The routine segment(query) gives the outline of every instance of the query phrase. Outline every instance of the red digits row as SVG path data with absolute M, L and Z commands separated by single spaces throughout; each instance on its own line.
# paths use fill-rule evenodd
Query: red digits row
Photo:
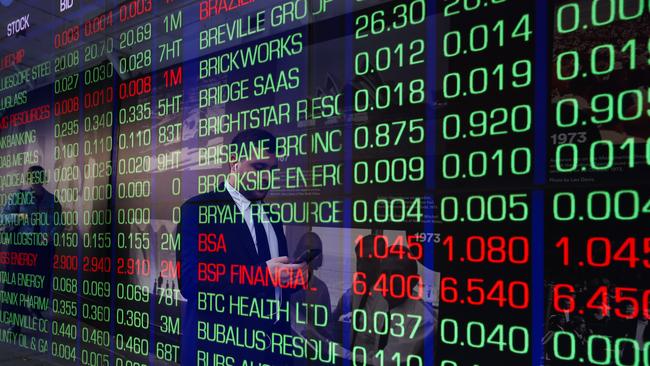
M 141 95 L 151 93 L 152 89 L 152 84 L 151 86 L 152 79 L 150 75 L 127 81 L 120 83 L 119 88 L 119 99 L 122 100 Z
M 465 241 L 464 246 L 460 248 L 455 248 L 454 236 L 447 236 L 442 242 L 443 246 L 447 249 L 447 258 L 449 262 L 459 261 L 461 262 L 484 263 L 486 262 L 495 264 L 508 263 L 519 265 L 527 264 L 529 260 L 530 247 L 528 238 L 524 236 L 515 236 L 507 238 L 503 236 L 491 236 L 487 237 L 474 235 L 476 236 L 469 236 Z M 464 250 L 464 254 L 460 255 L 456 255 L 456 249 Z
M 610 288 L 606 286 L 600 286 L 593 293 L 587 295 L 587 299 L 582 307 L 578 305 L 576 299 L 576 290 L 574 286 L 570 284 L 555 284 L 553 288 L 553 305 L 556 312 L 576 312 L 581 315 L 590 310 L 599 314 L 604 317 L 613 315 L 620 318 L 627 319 L 632 319 L 636 318 L 641 314 L 646 319 L 650 319 L 650 313 L 649 309 L 650 301 L 650 290 L 640 290 L 636 288 L 620 287 Z
M 389 238 L 384 235 L 376 235 L 373 241 L 372 248 L 365 247 L 363 241 L 363 236 L 359 235 L 356 240 L 359 258 L 369 258 L 386 259 L 388 256 L 397 257 L 401 259 L 406 258 L 413 260 L 420 260 L 423 256 L 423 248 L 418 235 L 408 235 L 406 238 L 401 235 L 396 236 L 395 240 L 389 245 Z
M 53 255 L 53 261 L 52 265 L 54 270 L 63 270 L 76 271 L 78 268 L 78 257 L 74 255 Z
M 80 40 L 80 29 L 79 25 L 75 25 L 77 26 L 70 27 L 59 33 L 55 34 L 54 39 L 54 47 L 58 49 L 74 43 Z
M 555 243 L 555 247 L 561 250 L 563 265 L 566 266 L 578 265 L 579 267 L 588 266 L 598 268 L 607 268 L 616 263 L 620 263 L 633 268 L 639 266 L 643 268 L 650 268 L 650 238 L 638 238 L 630 237 L 625 239 L 621 242 L 605 237 L 592 237 L 587 239 L 586 246 L 578 246 L 574 243 L 570 243 L 570 238 L 565 236 Z M 574 257 L 584 257 L 585 260 L 576 261 Z M 580 254 L 575 253 L 577 247 L 584 248 L 580 250 Z
M 59 101 L 55 101 L 54 106 L 54 115 L 59 116 L 79 111 L 79 97 L 75 96 L 70 98 Z
M 117 257 L 117 274 L 122 275 L 142 275 L 146 276 L 150 274 L 151 268 L 149 259 L 138 259 Z M 111 257 L 84 256 L 83 259 L 83 272 L 92 272 L 111 273 Z M 80 267 L 77 255 L 57 255 L 53 255 L 53 270 L 77 271 Z M 170 260 L 161 260 L 161 276 L 164 278 L 180 278 L 180 261 Z
M 25 52 L 24 47 L 14 52 L 10 52 L 6 54 L 0 58 L 0 71 L 15 65 L 21 64 L 25 56 Z
M 99 15 L 91 19 L 86 20 L 84 23 L 84 36 L 90 36 L 96 33 L 103 32 L 109 27 L 113 25 L 112 18 L 112 10 L 107 12 Z
M 181 270 L 181 261 L 173 260 L 161 260 L 160 265 L 160 276 L 163 278 L 180 278 Z
M 83 266 L 82 268 L 83 272 L 91 272 L 95 273 L 99 272 L 106 273 L 110 273 L 111 269 L 111 258 L 107 257 L 83 256 Z M 58 270 L 77 271 L 79 268 L 79 264 L 78 257 L 74 255 L 53 255 L 53 269 Z
M 520 310 L 529 308 L 530 294 L 528 283 L 521 281 L 516 281 L 506 282 L 502 280 L 498 280 L 493 284 L 486 283 L 486 280 L 479 278 L 469 278 L 465 281 L 460 281 L 453 277 L 443 277 L 441 280 L 441 293 L 440 297 L 441 301 L 448 303 L 457 303 L 478 306 L 484 305 L 488 302 L 496 302 L 499 307 L 507 307 Z
M 117 274 L 122 275 L 141 275 L 148 276 L 150 273 L 150 259 L 143 259 L 125 258 L 119 257 L 118 259 Z
M 125 22 L 143 14 L 148 13 L 152 11 L 152 0 L 134 0 L 119 7 L 119 14 L 120 22 Z
M 84 94 L 84 108 L 89 109 L 98 107 L 107 103 L 111 103 L 113 100 L 113 86 L 108 86 L 110 87 L 89 92 Z
M 396 299 L 407 298 L 415 300 L 422 300 L 423 290 L 423 283 L 420 275 L 413 275 L 407 276 L 400 274 L 390 274 L 383 273 L 378 276 L 377 280 L 368 282 L 368 277 L 366 273 L 362 272 L 355 272 L 353 275 L 353 285 L 352 287 L 354 294 L 364 296 L 377 296 L 390 297 Z

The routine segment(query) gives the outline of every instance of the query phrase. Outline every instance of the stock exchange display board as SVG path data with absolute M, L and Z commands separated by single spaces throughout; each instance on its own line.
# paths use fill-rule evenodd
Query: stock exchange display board
M 650 292 L 648 286 L 650 263 L 650 0 L 1 0 L 0 13 L 0 365 L 171 365 L 232 366 L 321 365 L 384 366 L 596 365 L 650 366 Z

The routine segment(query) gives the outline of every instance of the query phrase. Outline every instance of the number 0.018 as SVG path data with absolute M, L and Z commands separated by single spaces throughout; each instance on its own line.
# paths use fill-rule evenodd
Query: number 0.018
M 355 92 L 354 97 L 354 106 L 355 112 L 360 113 L 376 110 L 384 110 L 398 106 L 400 107 L 406 104 L 416 104 L 423 103 L 425 99 L 425 83 L 423 79 L 416 79 L 407 83 L 400 81 L 393 86 L 387 85 L 379 85 L 375 90 L 365 89 L 360 89 Z

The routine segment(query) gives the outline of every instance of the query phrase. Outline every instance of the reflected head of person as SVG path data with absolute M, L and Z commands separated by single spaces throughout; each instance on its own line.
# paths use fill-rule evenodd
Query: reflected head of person
M 375 251 L 378 248 L 387 248 L 388 244 L 384 236 L 371 234 L 363 237 L 360 243 L 356 245 L 355 250 L 357 271 L 365 273 L 367 277 L 368 283 L 373 283 L 377 279 L 381 272 L 381 261 Z
M 416 261 L 409 258 L 406 255 L 402 256 L 392 254 L 381 262 L 381 273 L 385 275 L 387 284 L 390 282 L 392 291 L 386 293 L 384 297 L 388 304 L 389 308 L 395 308 L 404 303 L 409 297 L 407 292 L 413 290 L 402 286 L 410 283 L 409 279 L 418 274 L 418 269 Z M 391 250 L 389 247 L 388 252 L 391 253 L 402 253 L 398 250 Z M 404 278 L 404 281 L 399 280 L 393 281 L 394 277 L 400 277 Z
M 234 149 L 235 152 L 231 154 L 229 161 L 230 173 L 228 179 L 228 183 L 243 195 L 247 199 L 252 202 L 260 201 L 264 199 L 269 191 L 269 172 L 278 167 L 278 161 L 276 155 L 276 139 L 274 135 L 267 131 L 262 129 L 252 129 L 242 131 L 235 136 L 230 144 Z
M 42 196 L 46 191 L 43 184 L 45 183 L 46 177 L 44 168 L 40 166 L 32 166 L 28 169 L 27 176 L 27 180 L 30 185 L 31 190 L 35 193 L 36 196 Z

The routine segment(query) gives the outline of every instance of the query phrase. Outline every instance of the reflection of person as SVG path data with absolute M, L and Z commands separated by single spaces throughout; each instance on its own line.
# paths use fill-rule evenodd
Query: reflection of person
M 364 347 L 367 350 L 377 350 L 379 339 L 377 335 L 369 332 L 354 332 L 352 328 L 352 316 L 354 311 L 360 309 L 366 311 L 367 314 L 373 314 L 378 311 L 387 311 L 387 306 L 386 301 L 380 296 L 370 296 L 367 291 L 364 295 L 356 295 L 351 287 L 345 291 L 339 300 L 336 307 L 332 313 L 332 319 L 335 323 L 336 329 L 332 332 L 335 341 L 342 344 L 347 350 L 352 350 L 356 346 Z M 382 248 L 387 244 L 384 238 L 373 235 L 368 235 L 362 238 L 364 253 L 360 252 L 360 244 L 355 248 L 356 258 L 356 271 L 366 273 L 366 283 L 371 284 L 375 283 L 380 274 L 381 268 L 380 262 L 374 252 L 374 240 L 384 243 L 376 246 Z M 351 334 L 346 335 L 345 324 L 348 324 Z
M 230 156 L 230 173 L 227 181 L 221 184 L 216 191 L 190 198 L 181 209 L 182 221 L 179 227 L 182 236 L 181 255 L 181 275 L 180 290 L 188 302 L 183 322 L 182 353 L 183 364 L 196 364 L 198 360 L 212 360 L 215 354 L 234 358 L 233 362 L 238 364 L 245 360 L 250 362 L 277 365 L 285 363 L 284 359 L 270 350 L 270 337 L 273 332 L 285 334 L 290 332 L 288 311 L 277 311 L 284 308 L 293 289 L 280 287 L 291 286 L 292 278 L 307 277 L 305 264 L 290 264 L 287 255 L 287 244 L 282 225 L 276 217 L 262 211 L 260 204 L 267 194 L 269 189 L 252 189 L 248 184 L 254 181 L 261 182 L 264 188 L 268 183 L 268 172 L 278 167 L 275 155 L 275 136 L 261 129 L 252 129 L 241 132 L 235 136 L 230 145 L 234 150 L 250 152 L 244 158 L 235 154 Z M 243 347 L 243 341 L 224 341 L 215 336 L 216 329 L 227 329 L 225 334 L 248 334 L 247 344 L 254 343 L 257 350 Z M 279 273 L 280 284 L 274 288 L 271 281 L 263 281 Z M 252 306 L 260 312 L 250 315 Z M 215 295 L 222 296 L 220 306 Z M 214 354 L 199 353 L 206 349 Z M 242 273 L 253 273 L 249 277 Z M 206 306 L 208 298 L 211 306 Z M 239 304 L 232 308 L 231 303 Z M 256 332 L 261 329 L 264 334 Z
M 26 292 L 30 295 L 49 298 L 50 292 L 50 271 L 53 253 L 53 240 L 57 227 L 54 223 L 55 213 L 61 213 L 61 206 L 56 200 L 54 195 L 45 189 L 43 184 L 46 180 L 45 170 L 39 166 L 33 166 L 28 169 L 27 180 L 30 184 L 29 188 L 21 190 L 11 195 L 8 203 L 4 208 L 3 213 L 5 224 L 2 244 L 10 247 L 12 252 L 17 253 L 24 258 L 33 258 L 34 262 L 28 261 L 26 266 L 13 266 L 14 271 L 34 274 L 43 276 L 43 285 L 39 288 L 34 287 L 22 288 L 11 288 L 5 287 L 4 291 L 15 291 Z M 35 316 L 42 317 L 41 309 L 29 309 Z
M 314 271 L 318 270 L 322 265 L 323 261 L 322 248 L 323 248 L 321 239 L 316 233 L 310 232 L 306 232 L 300 239 L 294 253 L 294 258 L 298 258 L 303 252 L 310 250 L 317 250 L 322 253 L 316 257 L 307 265 L 309 275 L 308 286 L 310 291 L 297 291 L 292 297 L 292 301 L 305 303 L 322 305 L 327 308 L 328 313 L 331 313 L 331 302 L 328 288 L 324 281 L 314 275 Z
M 27 181 L 31 184 L 28 189 L 20 190 L 12 196 L 12 198 L 4 208 L 4 213 L 6 217 L 15 216 L 9 219 L 13 222 L 5 227 L 5 232 L 36 234 L 32 236 L 39 238 L 33 240 L 41 243 L 52 242 L 56 227 L 54 224 L 54 212 L 61 212 L 61 205 L 55 200 L 55 196 L 44 188 L 43 184 L 46 179 L 45 170 L 39 166 L 33 166 L 28 169 L 27 176 Z
M 330 322 L 325 325 L 321 324 L 323 319 L 318 319 L 318 315 L 315 306 L 318 306 L 331 314 L 331 303 L 329 291 L 327 284 L 313 273 L 323 265 L 323 245 L 319 236 L 313 232 L 307 232 L 301 237 L 293 254 L 293 258 L 298 258 L 307 251 L 312 250 L 316 250 L 321 253 L 307 264 L 309 276 L 308 285 L 309 290 L 303 290 L 297 291 L 292 295 L 291 300 L 293 304 L 298 304 L 298 311 L 301 324 L 293 323 L 293 331 L 309 339 L 319 339 L 325 342 L 330 338 L 330 334 L 329 330 Z M 307 361 L 302 364 L 299 360 L 295 360 L 294 365 L 317 365 L 326 364 L 316 361 Z M 325 354 L 328 350 L 322 348 L 319 352 L 323 353 L 322 359 L 328 360 L 329 356 Z M 313 349 L 309 352 L 315 352 Z M 309 304 L 306 306 L 301 304 Z
M 414 360 L 409 360 L 408 357 L 423 357 L 425 338 L 434 334 L 434 326 L 437 315 L 420 300 L 414 299 L 416 292 L 410 293 L 414 289 L 404 288 L 402 280 L 391 280 L 395 278 L 405 278 L 405 283 L 409 283 L 408 278 L 418 274 L 417 263 L 405 256 L 401 258 L 396 255 L 391 255 L 382 262 L 382 273 L 386 278 L 386 282 L 391 284 L 391 291 L 386 292 L 384 297 L 388 305 L 387 313 L 389 321 L 388 332 L 379 337 L 378 351 L 382 351 L 381 362 L 379 358 L 375 364 L 390 365 L 400 365 L 419 364 Z

